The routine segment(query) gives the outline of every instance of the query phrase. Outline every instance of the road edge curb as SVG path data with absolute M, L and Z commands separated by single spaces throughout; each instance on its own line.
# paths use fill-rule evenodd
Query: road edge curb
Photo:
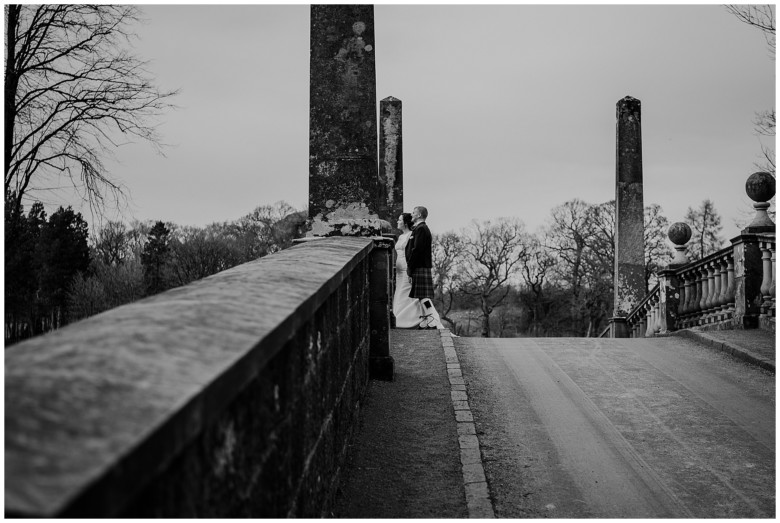
M 694 331 L 686 329 L 669 333 L 673 336 L 686 338 L 729 354 L 748 363 L 755 365 L 776 374 L 775 364 L 771 361 L 754 354 L 743 348 L 724 340 L 720 340 L 701 331 Z
M 484 519 L 491 519 L 496 518 L 489 492 L 485 474 L 480 446 L 459 361 L 454 345 L 452 334 L 448 329 L 440 329 L 441 344 L 444 351 L 447 367 L 448 378 L 451 386 L 451 397 L 458 434 L 464 487 L 469 518 Z

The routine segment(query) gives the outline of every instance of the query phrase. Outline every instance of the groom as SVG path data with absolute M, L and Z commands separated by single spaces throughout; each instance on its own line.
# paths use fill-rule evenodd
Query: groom
M 406 246 L 405 253 L 407 264 L 407 274 L 410 279 L 411 286 L 410 297 L 422 300 L 426 298 L 433 299 L 432 258 L 432 235 L 425 221 L 428 215 L 427 209 L 422 206 L 414 207 L 412 214 L 413 226 L 411 235 Z M 423 314 L 426 315 L 425 307 Z

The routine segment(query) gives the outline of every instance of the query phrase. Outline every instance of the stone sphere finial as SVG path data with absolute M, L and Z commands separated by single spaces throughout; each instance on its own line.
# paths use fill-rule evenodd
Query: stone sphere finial
M 749 176 L 745 185 L 745 189 L 748 196 L 755 202 L 768 202 L 775 194 L 775 178 L 770 174 L 766 172 L 756 172 Z
M 759 233 L 774 232 L 775 228 L 775 224 L 768 215 L 767 210 L 770 206 L 769 200 L 775 195 L 775 178 L 770 174 L 766 172 L 756 172 L 749 176 L 745 185 L 745 189 L 748 196 L 755 202 L 753 205 L 756 210 L 756 214 L 752 222 L 746 228 L 742 230 L 742 234 L 751 233 Z
M 688 262 L 685 252 L 687 248 L 685 246 L 692 236 L 692 230 L 688 224 L 684 222 L 675 222 L 669 228 L 667 234 L 669 238 L 675 246 L 676 254 L 670 266 L 675 266 L 686 265 Z
M 690 239 L 692 235 L 692 231 L 689 225 L 684 222 L 676 222 L 670 226 L 667 233 L 670 240 L 676 245 L 685 245 Z

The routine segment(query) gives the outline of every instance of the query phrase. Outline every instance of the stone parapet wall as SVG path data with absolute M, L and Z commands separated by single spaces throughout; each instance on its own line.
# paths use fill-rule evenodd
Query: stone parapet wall
M 7 516 L 134 517 L 318 517 L 327 513 L 345 451 L 368 380 L 370 325 L 370 262 L 373 240 L 365 238 L 332 238 L 306 243 L 150 298 L 118 308 L 5 350 L 5 504 Z

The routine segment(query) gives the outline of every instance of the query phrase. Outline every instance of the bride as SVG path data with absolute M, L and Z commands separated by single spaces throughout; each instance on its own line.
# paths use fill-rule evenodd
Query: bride
M 443 329 L 444 327 L 430 299 L 426 298 L 422 300 L 410 298 L 411 284 L 406 272 L 407 267 L 405 253 L 405 248 L 411 234 L 412 223 L 412 214 L 403 212 L 398 218 L 397 227 L 403 231 L 395 245 L 396 253 L 396 287 L 393 302 L 393 310 L 396 320 L 396 328 L 432 328 Z M 427 311 L 423 313 L 423 305 L 426 306 Z

